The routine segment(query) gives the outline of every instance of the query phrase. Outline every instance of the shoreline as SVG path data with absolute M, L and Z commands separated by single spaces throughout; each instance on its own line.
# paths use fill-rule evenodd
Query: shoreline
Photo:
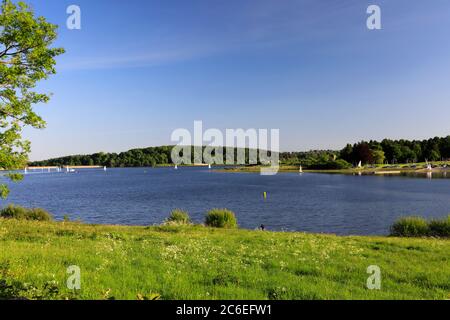
M 450 240 L 448 237 L 432 237 L 428 236 L 408 237 L 399 237 L 390 235 L 388 231 L 384 234 L 339 234 L 331 232 L 314 232 L 295 230 L 277 230 L 271 229 L 266 227 L 264 231 L 257 228 L 250 229 L 242 227 L 232 228 L 231 229 L 210 227 L 202 223 L 194 223 L 185 224 L 169 223 L 163 222 L 159 224 L 142 225 L 136 224 L 122 224 L 100 223 L 91 223 L 80 220 L 58 220 L 54 219 L 50 221 L 38 221 L 9 218 L 0 217 L 0 223 L 7 221 L 24 221 L 34 223 L 47 223 L 64 226 L 70 224 L 94 228 L 101 228 L 132 229 L 144 229 L 151 230 L 149 229 L 175 228 L 202 228 L 206 230 L 220 230 L 237 231 L 261 233 L 284 234 L 301 234 L 313 236 L 325 236 L 343 238 L 351 238 L 355 237 L 362 238 L 397 239 L 421 239 L 426 240 L 430 239 L 448 241 Z
M 379 168 L 366 168 L 358 169 L 354 168 L 350 169 L 305 169 L 300 173 L 322 173 L 327 174 L 360 175 L 393 175 L 412 174 L 425 175 L 430 173 L 433 174 L 443 174 L 450 173 L 450 168 L 433 168 L 432 170 L 422 169 L 424 168 L 417 169 L 401 167 L 387 168 L 377 167 Z M 260 172 L 262 166 L 241 166 L 241 167 L 217 169 L 215 171 L 221 172 L 256 173 Z M 279 173 L 299 173 L 299 166 L 285 166 L 281 165 L 278 170 Z

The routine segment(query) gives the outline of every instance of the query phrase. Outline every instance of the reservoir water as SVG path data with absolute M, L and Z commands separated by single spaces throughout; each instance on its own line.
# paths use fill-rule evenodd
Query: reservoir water
M 143 225 L 161 224 L 173 208 L 180 208 L 188 211 L 195 222 L 201 223 L 207 210 L 214 208 L 228 208 L 236 213 L 240 227 L 253 229 L 263 224 L 270 230 L 300 231 L 346 235 L 386 235 L 393 221 L 403 215 L 418 215 L 430 218 L 441 218 L 450 213 L 450 179 L 429 179 L 417 177 L 388 176 L 353 176 L 349 175 L 281 173 L 274 176 L 262 176 L 258 174 L 217 172 L 202 168 L 128 168 L 101 170 L 79 170 L 74 173 L 29 173 L 21 183 L 7 182 L 11 190 L 10 196 L 2 204 L 14 203 L 28 207 L 42 207 L 51 212 L 58 221 L 66 214 L 73 220 L 79 219 L 87 223 L 108 224 Z M 262 196 L 267 191 L 267 200 Z

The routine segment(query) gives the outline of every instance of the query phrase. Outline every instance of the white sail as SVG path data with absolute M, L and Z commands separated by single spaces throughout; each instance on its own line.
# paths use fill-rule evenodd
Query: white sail
M 174 168 L 176 171 L 178 168 L 178 166 L 176 164 Z
M 361 160 L 358 164 L 358 168 L 362 168 L 362 162 Z
M 300 165 L 299 172 L 299 173 L 303 173 L 302 165 L 301 167 Z

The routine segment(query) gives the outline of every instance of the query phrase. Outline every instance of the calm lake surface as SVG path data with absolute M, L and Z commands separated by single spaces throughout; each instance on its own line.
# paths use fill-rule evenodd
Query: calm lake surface
M 181 168 L 177 170 L 170 168 L 126 168 L 122 169 L 96 170 L 79 170 L 75 173 L 30 173 L 18 184 L 9 183 L 11 190 L 10 196 L 4 204 L 13 203 L 29 207 L 42 207 L 53 213 L 56 219 L 62 219 L 66 213 L 72 219 L 80 219 L 84 222 L 106 224 L 148 225 L 161 223 L 174 208 L 181 208 L 189 211 L 194 221 L 202 223 L 205 212 L 212 208 L 228 208 L 235 211 L 241 227 L 251 229 L 263 224 L 270 230 L 284 230 L 331 233 L 343 235 L 386 235 L 393 220 L 403 215 L 419 215 L 427 217 L 443 217 L 450 213 L 450 179 L 430 179 L 413 177 L 353 176 L 345 175 L 281 173 L 275 176 L 265 176 L 249 173 L 227 173 L 210 171 L 206 168 Z M 265 190 L 269 197 L 264 201 L 262 194 Z

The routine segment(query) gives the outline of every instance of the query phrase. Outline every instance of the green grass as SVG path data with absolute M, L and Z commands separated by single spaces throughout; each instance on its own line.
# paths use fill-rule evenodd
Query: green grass
M 82 299 L 135 299 L 139 296 L 153 298 L 159 295 L 163 299 L 450 299 L 449 240 L 376 237 L 344 237 L 298 233 L 282 233 L 228 229 L 207 228 L 202 226 L 170 226 L 148 227 L 105 226 L 66 222 L 42 222 L 0 218 L 0 298 L 26 298 L 59 299 L 71 298 Z M 74 264 L 81 268 L 81 290 L 73 292 L 66 288 L 66 268 Z M 366 285 L 368 275 L 366 271 L 369 265 L 377 265 L 381 268 L 382 290 L 367 290 Z

